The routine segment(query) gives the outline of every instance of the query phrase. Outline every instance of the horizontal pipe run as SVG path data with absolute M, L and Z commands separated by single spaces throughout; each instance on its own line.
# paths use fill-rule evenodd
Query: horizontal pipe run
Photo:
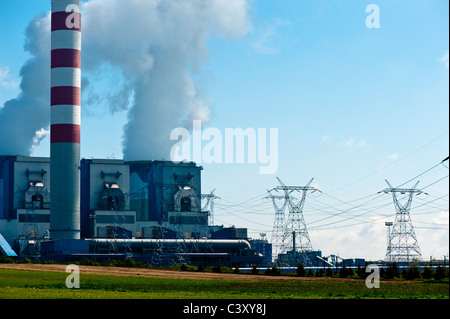
M 97 246 L 108 246 L 112 244 L 117 245 L 141 246 L 144 247 L 158 247 L 158 245 L 165 245 L 172 246 L 183 245 L 188 247 L 203 246 L 207 246 L 209 245 L 222 248 L 234 248 L 251 249 L 251 246 L 249 242 L 245 240 L 225 240 L 203 239 L 106 239 L 97 238 L 93 239 L 84 239 L 91 244 L 95 244 Z

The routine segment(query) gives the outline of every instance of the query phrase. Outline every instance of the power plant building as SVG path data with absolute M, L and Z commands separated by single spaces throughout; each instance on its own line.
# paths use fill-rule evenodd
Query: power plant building
M 39 258 L 79 258 L 83 256 L 97 258 L 130 257 L 158 264 L 182 262 L 189 263 L 236 265 L 250 265 L 264 262 L 264 256 L 249 244 L 245 229 L 226 229 L 209 224 L 209 212 L 202 210 L 201 175 L 202 168 L 194 163 L 175 163 L 167 161 L 144 161 L 126 162 L 122 160 L 98 159 L 80 159 L 81 109 L 81 0 L 51 0 L 51 24 L 50 107 L 50 158 L 15 156 L 0 156 L 0 252 Z
M 177 238 L 187 237 L 194 238 L 209 237 L 208 220 L 208 212 L 201 211 L 201 174 L 202 168 L 193 163 L 176 163 L 165 161 L 141 161 L 127 163 L 130 168 L 130 207 L 136 211 L 137 221 L 142 231 L 142 237 L 147 238 L 169 238 L 174 235 L 169 233 L 165 235 L 160 233 L 155 237 L 155 228 L 175 230 Z
M 250 244 L 245 228 L 225 228 L 221 226 L 213 226 L 208 223 L 209 212 L 201 210 L 201 176 L 202 168 L 194 163 L 177 163 L 162 161 L 149 161 L 127 162 L 122 160 L 100 159 L 81 159 L 79 166 L 80 182 L 80 237 L 84 243 L 75 243 L 69 238 L 64 245 L 53 241 L 50 230 L 50 222 L 51 216 L 50 159 L 16 156 L 0 156 L 0 232 L 19 255 L 40 255 L 41 247 L 44 255 L 58 254 L 64 251 L 68 254 L 82 254 L 94 256 L 128 256 L 157 264 L 176 263 L 174 262 L 233 265 L 265 264 L 268 260 L 263 256 L 271 245 L 267 243 L 264 254 Z
M 31 241 L 37 238 L 43 238 L 48 236 L 48 231 L 50 227 L 50 162 L 48 158 L 39 158 L 16 156 L 0 156 L 0 232 L 8 243 L 16 247 L 17 254 L 23 252 L 27 245 L 23 242 L 19 242 L 21 238 L 27 238 Z
M 82 238 L 106 237 L 114 237 L 114 233 L 127 233 L 126 238 L 131 238 L 136 231 L 136 212 L 130 210 L 129 189 L 130 185 L 129 180 L 129 166 L 124 164 L 123 160 L 114 160 L 82 159 L 80 164 L 81 188 L 81 234 Z

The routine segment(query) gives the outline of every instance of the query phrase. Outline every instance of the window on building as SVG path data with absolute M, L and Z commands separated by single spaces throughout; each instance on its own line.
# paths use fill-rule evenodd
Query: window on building
M 32 208 L 35 209 L 43 209 L 43 196 L 41 195 L 33 195 L 32 198 Z
M 190 212 L 191 210 L 191 199 L 188 197 L 182 197 L 181 199 L 180 206 L 180 210 L 184 212 Z

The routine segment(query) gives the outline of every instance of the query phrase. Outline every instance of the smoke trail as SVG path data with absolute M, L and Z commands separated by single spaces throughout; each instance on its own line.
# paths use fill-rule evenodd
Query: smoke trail
M 22 79 L 20 85 L 21 93 L 17 98 L 7 101 L 0 110 L 0 154 L 5 155 L 30 155 L 34 149 L 45 136 L 44 129 L 48 127 L 50 114 L 49 110 L 50 62 L 49 54 L 50 50 L 50 16 L 41 14 L 37 16 L 31 21 L 26 30 L 26 42 L 24 47 L 32 56 L 21 69 L 20 74 Z
M 170 131 L 179 126 L 189 127 L 193 119 L 201 119 L 204 123 L 210 120 L 210 111 L 192 76 L 202 71 L 201 67 L 208 57 L 207 40 L 212 36 L 218 36 L 228 40 L 244 36 L 251 28 L 247 15 L 248 0 L 91 0 L 82 8 L 82 65 L 85 85 L 94 83 L 90 75 L 98 74 L 106 64 L 117 71 L 119 75 L 114 81 L 114 92 L 96 92 L 93 85 L 83 101 L 106 100 L 112 113 L 126 108 L 131 100 L 131 106 L 128 110 L 128 122 L 124 125 L 123 140 L 123 152 L 125 160 L 152 159 L 168 159 L 171 146 Z M 34 19 L 27 31 L 27 42 L 39 46 L 29 51 L 35 57 L 22 68 L 22 94 L 17 99 L 7 102 L 0 112 L 0 137 L 7 131 L 16 142 L 9 146 L 7 140 L 0 140 L 0 153 L 29 153 L 33 148 L 33 140 L 37 142 L 49 123 L 49 38 L 50 32 L 48 16 Z M 21 114 L 23 126 L 15 128 L 14 121 Z M 32 110 L 40 113 L 40 117 L 23 116 Z M 24 84 L 38 78 L 33 87 Z M 24 127 L 28 127 L 28 132 L 24 132 Z
M 123 151 L 125 160 L 151 159 L 155 158 L 168 159 L 171 142 L 169 138 L 171 130 L 180 126 L 188 127 L 193 119 L 201 119 L 204 123 L 209 121 L 210 110 L 205 103 L 191 75 L 200 72 L 202 64 L 208 57 L 207 40 L 212 34 L 229 39 L 243 36 L 251 29 L 247 17 L 247 0 L 190 0 L 172 0 L 168 1 L 154 0 L 145 1 L 135 0 L 126 1 L 114 0 L 106 1 L 92 0 L 84 7 L 84 24 L 85 28 L 83 50 L 85 56 L 90 56 L 82 66 L 90 71 L 107 62 L 120 68 L 125 82 L 123 96 L 134 94 L 134 100 L 128 112 L 128 123 L 124 126 Z

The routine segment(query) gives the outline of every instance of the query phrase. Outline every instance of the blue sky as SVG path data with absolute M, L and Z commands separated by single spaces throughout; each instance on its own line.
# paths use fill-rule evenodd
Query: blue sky
M 395 211 L 389 194 L 377 198 L 377 192 L 387 187 L 385 179 L 398 186 L 434 166 L 449 154 L 448 29 L 448 0 L 415 1 L 258 0 L 253 0 L 248 13 L 253 30 L 243 37 L 229 41 L 214 37 L 208 40 L 208 60 L 202 66 L 202 72 L 195 77 L 212 112 L 210 128 L 279 128 L 279 168 L 275 175 L 259 175 L 257 164 L 204 164 L 202 192 L 214 190 L 221 199 L 216 201 L 215 223 L 249 228 L 249 234 L 254 238 L 264 231 L 270 237 L 273 221 L 273 209 L 270 202 L 262 199 L 270 188 L 277 186 L 276 175 L 289 185 L 304 185 L 314 176 L 314 185 L 322 190 L 322 194 L 309 194 L 304 211 L 313 247 L 322 250 L 325 255 L 338 253 L 347 257 L 384 258 L 386 239 L 385 220 L 393 220 Z M 20 93 L 20 68 L 29 57 L 24 50 L 24 30 L 35 15 L 51 10 L 48 0 L 0 0 L 0 106 Z M 448 162 L 417 178 L 429 194 L 414 200 L 412 217 L 423 256 L 448 254 Z M 105 106 L 83 105 L 92 114 L 83 114 L 82 157 L 122 158 L 122 127 L 126 123 L 127 111 L 112 113 Z M 366 6 L 373 3 L 380 7 L 380 29 L 366 28 Z M 47 136 L 34 151 L 35 156 L 49 156 L 49 142 Z M 403 187 L 413 187 L 413 181 Z

